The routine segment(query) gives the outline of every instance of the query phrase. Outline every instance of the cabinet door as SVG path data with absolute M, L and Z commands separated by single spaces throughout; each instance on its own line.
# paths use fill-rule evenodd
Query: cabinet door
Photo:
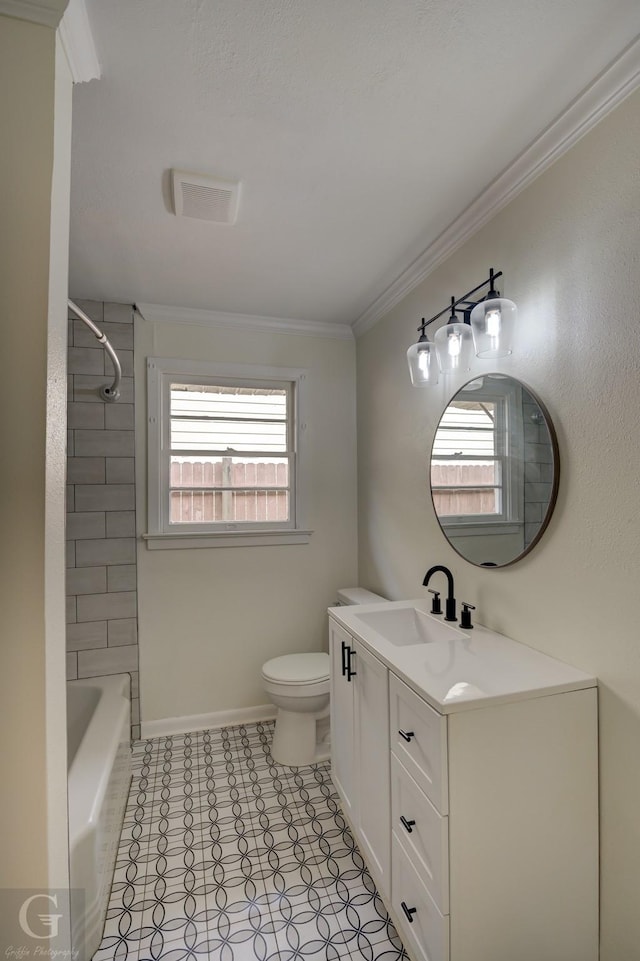
M 331 724 L 331 745 L 332 779 L 340 796 L 344 810 L 354 826 L 357 824 L 357 806 L 354 740 L 355 736 L 354 717 L 354 678 L 350 680 L 343 670 L 345 647 L 347 655 L 354 649 L 353 638 L 330 618 L 329 623 L 330 637 L 329 641 L 331 664 L 330 708 Z
M 355 727 L 356 761 L 358 768 L 358 794 L 360 798 L 358 826 L 360 831 L 359 840 L 382 895 L 388 897 L 390 890 L 390 780 L 389 759 L 388 672 L 386 667 L 356 641 L 355 672 Z

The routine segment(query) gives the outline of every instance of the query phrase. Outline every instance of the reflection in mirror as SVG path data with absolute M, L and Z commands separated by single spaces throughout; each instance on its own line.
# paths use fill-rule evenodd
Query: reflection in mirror
M 439 523 L 451 546 L 466 559 L 479 566 L 501 567 L 512 563 L 530 551 L 540 538 L 549 521 L 557 496 L 559 465 L 557 441 L 549 415 L 538 398 L 521 382 L 501 374 L 490 374 L 469 382 L 451 399 L 440 420 L 433 443 L 430 471 L 432 499 Z

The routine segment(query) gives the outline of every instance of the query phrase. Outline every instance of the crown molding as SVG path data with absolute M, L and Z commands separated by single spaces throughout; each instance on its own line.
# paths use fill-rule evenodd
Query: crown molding
M 56 29 L 60 23 L 66 4 L 66 0 L 0 0 L 0 14 L 18 19 L 29 21 Z
M 371 328 L 455 251 L 606 116 L 640 85 L 640 37 L 638 37 L 512 162 L 383 292 L 353 324 L 354 333 L 359 336 Z
M 255 315 L 249 315 L 208 310 L 143 303 L 137 302 L 135 308 L 144 320 L 157 323 L 182 323 L 196 326 L 226 328 L 262 333 L 266 332 L 303 335 L 346 340 L 353 340 L 354 335 L 351 327 L 346 324 L 325 323 Z
M 74 83 L 88 82 L 93 79 L 99 79 L 101 75 L 101 70 L 97 55 L 92 32 L 84 0 L 71 0 L 61 21 L 59 30 L 61 40 L 69 65 L 72 77 Z

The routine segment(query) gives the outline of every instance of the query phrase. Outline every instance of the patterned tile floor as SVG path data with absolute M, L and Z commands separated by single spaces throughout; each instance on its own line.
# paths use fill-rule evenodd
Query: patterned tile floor
M 206 961 L 343 961 L 347 959 L 398 961 L 407 957 L 340 811 L 328 764 L 294 768 L 275 764 L 269 750 L 273 723 L 263 723 L 139 742 L 134 747 L 134 777 L 127 807 L 103 940 L 93 961 Z

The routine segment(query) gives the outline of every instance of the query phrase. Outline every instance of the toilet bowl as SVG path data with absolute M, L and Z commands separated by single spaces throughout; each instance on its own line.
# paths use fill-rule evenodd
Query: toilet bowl
M 329 714 L 330 661 L 327 653 L 309 653 L 285 655 L 268 660 L 262 667 L 263 688 L 278 709 L 271 751 L 274 760 L 282 764 L 293 766 L 305 765 L 325 760 L 329 757 L 328 738 L 320 736 L 329 726 L 321 723 Z
M 277 763 L 293 766 L 300 766 L 327 760 L 330 756 L 329 694 L 330 690 L 330 659 L 327 653 L 286 654 L 267 661 L 262 668 L 263 688 L 278 709 L 271 750 L 272 756 Z M 344 588 L 337 591 L 337 602 L 339 606 L 382 602 L 385 598 L 361 588 Z

